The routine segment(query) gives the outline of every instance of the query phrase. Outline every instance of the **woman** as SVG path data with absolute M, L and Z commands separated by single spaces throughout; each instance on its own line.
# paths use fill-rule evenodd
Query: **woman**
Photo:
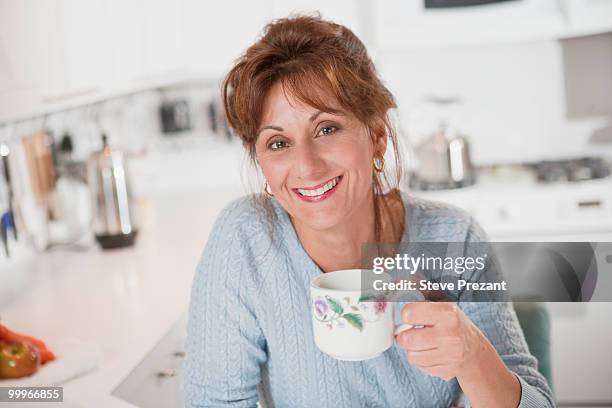
M 347 28 L 315 17 L 297 17 L 275 21 L 266 27 L 263 37 L 248 49 L 224 80 L 224 99 L 227 118 L 265 177 L 264 193 L 234 201 L 224 209 L 217 220 L 198 267 L 193 285 L 188 328 L 185 389 L 187 407 L 227 406 L 252 407 L 259 401 L 265 406 L 292 407 L 448 407 L 457 403 L 462 391 L 473 407 L 545 407 L 554 405 L 549 387 L 528 350 L 510 303 L 443 303 L 425 302 L 405 305 L 401 311 L 404 322 L 425 325 L 423 329 L 405 331 L 396 337 L 396 343 L 380 357 L 360 362 L 340 362 L 320 352 L 313 343 L 308 282 L 320 273 L 360 267 L 360 249 L 363 242 L 428 241 L 477 241 L 487 239 L 472 218 L 456 208 L 412 198 L 397 189 L 401 169 L 396 137 L 387 115 L 396 103 L 380 81 L 362 43 Z M 397 173 L 390 183 L 384 160 L 388 140 L 392 141 Z

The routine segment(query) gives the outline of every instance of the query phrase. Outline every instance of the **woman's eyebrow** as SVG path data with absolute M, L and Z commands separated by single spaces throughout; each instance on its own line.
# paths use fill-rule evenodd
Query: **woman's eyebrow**
M 338 109 L 331 109 L 333 110 L 325 111 L 318 111 L 313 114 L 309 119 L 312 123 L 320 114 L 324 113 L 327 113 L 331 115 L 338 116 L 345 116 L 345 114 L 342 110 Z
M 258 136 L 263 130 L 269 129 L 281 132 L 285 130 L 282 127 L 269 125 L 271 126 L 265 126 L 259 129 L 257 133 Z M 325 112 L 323 111 L 318 111 L 311 115 L 308 121 L 312 122 L 321 114 Z M 331 113 L 337 115 L 342 115 L 339 113 Z M 332 112 L 327 112 L 330 113 Z
M 310 122 L 312 122 L 322 113 L 324 112 L 322 111 L 318 111 L 316 112 L 309 118 Z
M 258 130 L 257 135 L 258 135 L 264 130 L 269 129 L 281 132 L 285 130 L 281 127 L 275 126 L 265 126 Z

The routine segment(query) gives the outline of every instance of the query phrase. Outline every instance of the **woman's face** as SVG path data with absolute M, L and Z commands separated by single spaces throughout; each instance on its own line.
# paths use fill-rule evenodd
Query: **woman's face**
M 256 145 L 257 160 L 270 187 L 271 192 L 287 212 L 300 224 L 316 230 L 325 230 L 353 220 L 351 216 L 368 204 L 372 190 L 372 162 L 374 154 L 374 146 L 366 129 L 355 117 L 347 113 L 330 114 L 302 103 L 284 92 L 281 85 L 277 84 L 270 91 L 265 104 Z

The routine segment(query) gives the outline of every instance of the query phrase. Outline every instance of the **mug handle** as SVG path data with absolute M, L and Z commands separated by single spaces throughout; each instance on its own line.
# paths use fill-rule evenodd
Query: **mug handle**
M 394 336 L 398 335 L 404 331 L 414 329 L 420 329 L 424 327 L 424 325 L 414 325 L 403 323 L 404 324 L 399 324 L 394 326 Z

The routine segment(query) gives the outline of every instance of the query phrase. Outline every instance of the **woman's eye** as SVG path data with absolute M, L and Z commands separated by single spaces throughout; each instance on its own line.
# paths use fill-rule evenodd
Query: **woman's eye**
M 268 148 L 271 150 L 279 150 L 287 146 L 287 142 L 281 140 L 277 140 L 272 142 L 268 145 Z
M 337 130 L 338 129 L 334 126 L 325 126 L 321 128 L 320 129 L 317 135 L 318 136 L 323 136 L 332 134 L 336 132 Z

